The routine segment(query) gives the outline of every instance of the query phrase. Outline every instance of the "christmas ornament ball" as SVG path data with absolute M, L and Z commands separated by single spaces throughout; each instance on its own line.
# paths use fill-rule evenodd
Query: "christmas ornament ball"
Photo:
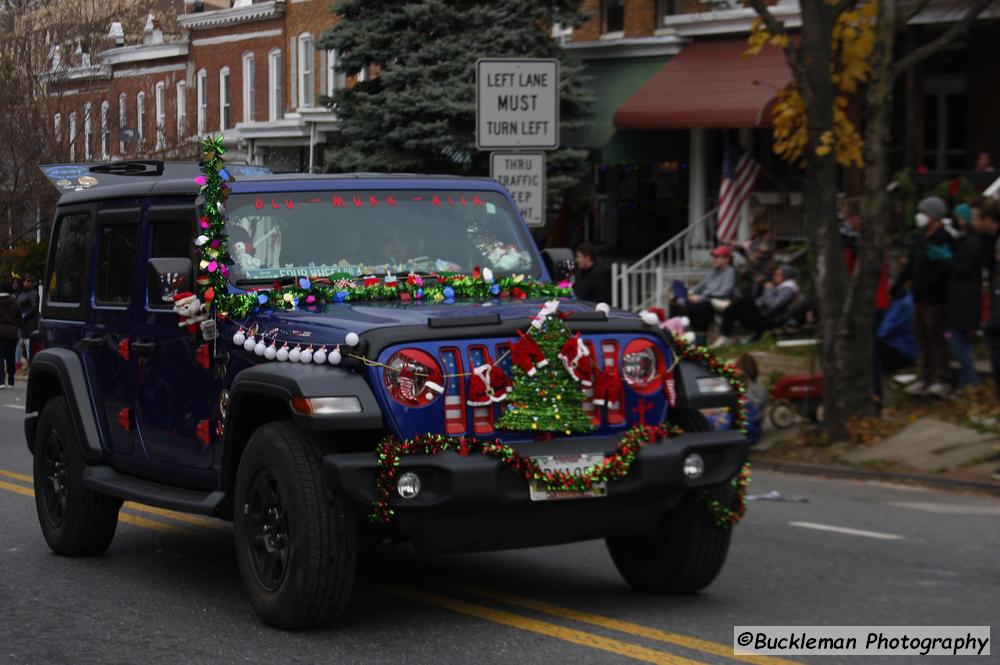
M 327 353 L 325 349 L 318 349 L 313 355 L 313 362 L 317 364 L 324 364 L 327 360 Z
M 289 358 L 289 351 L 286 345 L 277 350 L 276 355 L 276 360 L 283 362 L 287 361 Z
M 246 336 L 243 330 L 238 330 L 234 335 L 232 339 L 234 344 L 238 346 L 242 346 L 246 340 Z
M 251 351 L 255 348 L 256 342 L 255 338 L 252 336 L 248 336 L 245 340 L 243 344 L 243 348 L 247 351 Z
M 353 347 L 358 345 L 360 340 L 359 336 L 354 332 L 350 332 L 346 334 L 345 340 L 347 345 Z
M 328 354 L 328 362 L 333 365 L 338 365 L 341 363 L 342 359 L 341 353 L 339 349 L 335 349 Z
M 301 352 L 299 357 L 299 361 L 303 363 L 311 363 L 314 355 L 312 349 L 306 349 Z

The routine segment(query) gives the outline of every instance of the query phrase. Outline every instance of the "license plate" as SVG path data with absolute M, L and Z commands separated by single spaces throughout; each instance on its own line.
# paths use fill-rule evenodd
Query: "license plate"
M 532 458 L 543 471 L 561 471 L 568 472 L 574 475 L 582 475 L 584 470 L 601 462 L 606 458 L 603 454 L 574 454 L 536 457 Z M 595 483 L 587 491 L 563 490 L 548 490 L 542 481 L 533 480 L 529 482 L 530 497 L 532 501 L 543 501 L 602 497 L 607 495 L 606 483 Z

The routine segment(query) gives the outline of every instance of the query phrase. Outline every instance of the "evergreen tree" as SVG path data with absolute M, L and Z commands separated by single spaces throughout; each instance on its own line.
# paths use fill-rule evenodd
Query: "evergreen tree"
M 360 171 L 439 173 L 488 175 L 488 154 L 475 151 L 475 62 L 481 57 L 521 57 L 560 58 L 561 64 L 561 131 L 578 128 L 586 121 L 590 100 L 579 63 L 567 57 L 551 33 L 552 24 L 577 27 L 588 17 L 579 11 L 579 0 L 343 0 L 331 8 L 342 19 L 321 38 L 319 48 L 336 50 L 338 71 L 351 75 L 370 67 L 374 76 L 323 101 L 337 110 L 343 145 L 333 153 L 326 169 L 333 172 Z M 589 194 L 588 184 L 582 179 L 587 167 L 585 150 L 561 149 L 547 154 L 547 188 L 551 212 L 565 195 L 577 201 Z
M 538 344 L 548 362 L 544 367 L 538 368 L 534 376 L 529 376 L 515 364 L 512 373 L 513 391 L 507 396 L 506 409 L 497 424 L 497 428 L 506 430 L 552 432 L 566 434 L 590 431 L 594 428 L 590 419 L 582 407 L 585 396 L 581 387 L 569 374 L 558 355 L 570 335 L 562 319 L 554 313 L 547 318 L 541 331 L 529 327 L 529 334 Z

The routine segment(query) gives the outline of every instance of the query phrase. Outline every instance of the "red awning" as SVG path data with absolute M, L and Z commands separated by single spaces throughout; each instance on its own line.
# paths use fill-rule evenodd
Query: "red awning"
M 756 56 L 742 57 L 747 48 L 746 38 L 695 42 L 686 47 L 639 88 L 615 113 L 613 123 L 619 129 L 719 128 L 768 126 L 771 120 L 769 110 L 776 91 L 786 85 L 792 77 L 783 53 L 778 47 L 769 46 Z

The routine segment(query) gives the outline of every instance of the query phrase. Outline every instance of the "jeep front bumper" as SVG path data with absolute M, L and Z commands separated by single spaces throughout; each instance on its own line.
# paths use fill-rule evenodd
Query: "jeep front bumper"
M 419 474 L 421 492 L 413 499 L 403 499 L 394 492 L 391 504 L 396 514 L 391 533 L 394 537 L 415 542 L 424 551 L 470 551 L 542 545 L 635 533 L 648 529 L 686 493 L 697 488 L 716 485 L 733 477 L 744 463 L 748 449 L 745 438 L 736 431 L 690 433 L 648 444 L 639 451 L 628 477 L 608 482 L 606 497 L 532 502 L 527 482 L 497 460 L 474 452 L 464 457 L 455 452 L 401 457 L 400 474 L 410 471 Z M 323 458 L 323 470 L 330 489 L 348 497 L 368 514 L 375 491 L 376 454 L 372 453 L 329 454 Z M 616 437 L 594 437 L 578 439 L 512 444 L 522 456 L 585 453 L 611 453 L 619 441 Z M 704 458 L 705 472 L 697 479 L 686 478 L 682 470 L 684 459 L 693 452 Z

